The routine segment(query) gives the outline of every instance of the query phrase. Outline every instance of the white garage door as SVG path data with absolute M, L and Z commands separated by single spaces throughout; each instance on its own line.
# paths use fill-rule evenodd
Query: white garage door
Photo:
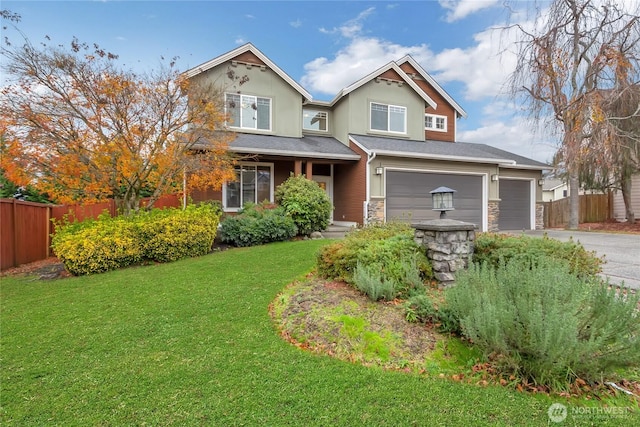
M 527 180 L 512 180 L 500 178 L 499 184 L 500 202 L 499 208 L 498 227 L 501 230 L 526 230 L 531 229 L 531 182 Z
M 477 228 L 482 229 L 482 176 L 433 173 L 424 173 L 412 171 L 387 171 L 386 176 L 386 220 L 420 221 L 439 218 L 440 212 L 432 210 L 431 191 L 441 186 L 448 187 L 455 190 L 454 197 L 454 206 L 455 210 L 447 212 L 446 217 L 475 224 Z

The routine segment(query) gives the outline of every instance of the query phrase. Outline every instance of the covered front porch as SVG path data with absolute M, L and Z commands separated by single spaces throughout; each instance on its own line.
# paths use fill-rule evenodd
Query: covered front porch
M 247 203 L 275 202 L 275 189 L 292 175 L 304 175 L 309 179 L 316 181 L 329 197 L 334 208 L 331 222 L 339 224 L 360 223 L 363 215 L 353 215 L 348 206 L 353 200 L 347 178 L 360 162 L 360 156 L 334 138 L 318 137 L 287 138 L 263 135 L 239 134 L 230 146 L 230 150 L 237 154 L 240 159 L 235 167 L 236 180 L 225 182 L 220 190 L 194 191 L 190 195 L 194 201 L 217 200 L 221 201 L 223 210 L 230 213 L 239 211 Z

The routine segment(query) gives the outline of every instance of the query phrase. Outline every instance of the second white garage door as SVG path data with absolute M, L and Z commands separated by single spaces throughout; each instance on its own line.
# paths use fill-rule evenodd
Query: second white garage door
M 482 191 L 482 176 L 434 173 L 426 173 L 411 171 L 386 171 L 386 220 L 420 221 L 439 218 L 440 212 L 432 210 L 431 191 L 443 185 L 457 191 L 454 195 L 454 204 L 455 210 L 447 212 L 447 218 L 473 223 L 477 228 L 482 229 L 483 220 Z

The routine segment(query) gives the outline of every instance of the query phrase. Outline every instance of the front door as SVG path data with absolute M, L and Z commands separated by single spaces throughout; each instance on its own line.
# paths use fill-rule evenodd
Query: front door
M 327 194 L 332 205 L 333 206 L 332 178 L 332 177 L 328 176 L 318 175 L 313 175 L 312 180 L 318 183 L 318 184 L 325 192 Z M 333 208 L 331 209 L 330 224 L 334 223 L 333 222 Z

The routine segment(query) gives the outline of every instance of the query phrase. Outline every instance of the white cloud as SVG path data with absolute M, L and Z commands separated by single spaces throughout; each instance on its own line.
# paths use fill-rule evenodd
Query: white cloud
M 475 44 L 468 48 L 446 49 L 436 54 L 426 68 L 440 84 L 455 81 L 463 82 L 465 86 L 464 94 L 466 99 L 475 100 L 495 96 L 501 93 L 504 84 L 515 67 L 516 61 L 516 55 L 503 48 L 511 44 L 511 40 L 515 35 L 515 30 L 488 29 L 474 35 Z
M 360 34 L 362 30 L 364 20 L 375 11 L 375 7 L 369 7 L 369 8 L 359 13 L 357 17 L 347 21 L 339 27 L 335 27 L 332 29 L 327 29 L 323 27 L 320 28 L 319 31 L 325 34 L 339 34 L 347 38 L 352 38 Z
M 246 40 L 242 37 L 237 37 L 234 42 L 238 45 L 241 45 L 246 43 Z
M 356 17 L 333 29 L 320 28 L 319 31 L 325 34 L 338 34 L 345 38 L 350 39 L 348 45 L 338 51 L 332 59 L 321 57 L 315 59 L 304 65 L 305 73 L 301 80 L 302 85 L 314 92 L 332 95 L 336 94 L 343 88 L 391 61 L 397 60 L 410 53 L 418 62 L 426 62 L 432 55 L 427 45 L 423 44 L 415 46 L 404 46 L 374 37 L 367 37 L 362 35 L 364 22 L 375 10 L 373 6 L 359 13 Z
M 314 92 L 335 95 L 343 88 L 363 77 L 380 67 L 391 61 L 397 60 L 410 53 L 419 62 L 426 63 L 433 55 L 425 44 L 414 46 L 404 46 L 376 38 L 357 37 L 352 39 L 351 43 L 344 48 L 338 51 L 333 59 L 319 57 L 304 65 L 305 73 L 301 80 L 302 85 Z
M 245 16 L 244 14 L 245 18 L 250 19 L 255 19 L 255 16 L 250 14 L 245 14 Z
M 302 21 L 299 19 L 297 19 L 297 20 L 289 22 L 289 25 L 294 28 L 298 28 L 302 26 Z
M 472 14 L 481 10 L 493 7 L 500 4 L 500 0 L 439 0 L 440 6 L 449 11 L 444 19 L 448 22 L 452 22 L 463 19 Z

